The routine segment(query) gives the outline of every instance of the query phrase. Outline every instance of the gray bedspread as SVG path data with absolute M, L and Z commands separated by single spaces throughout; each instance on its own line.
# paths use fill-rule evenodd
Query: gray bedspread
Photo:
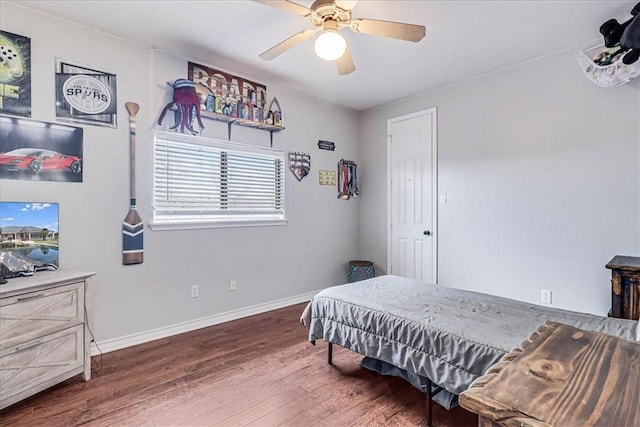
M 575 326 L 581 329 L 606 333 L 630 340 L 636 340 L 637 321 L 610 318 L 540 306 L 485 294 L 448 288 L 397 276 L 387 275 L 350 284 L 327 288 L 316 295 L 310 303 L 309 340 L 323 339 L 369 357 L 386 362 L 412 373 L 427 377 L 450 393 L 459 394 L 509 351 L 518 346 L 546 321 L 550 320 Z

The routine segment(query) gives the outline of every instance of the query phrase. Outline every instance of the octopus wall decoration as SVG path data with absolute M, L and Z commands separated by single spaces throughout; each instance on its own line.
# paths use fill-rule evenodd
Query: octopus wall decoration
M 199 134 L 204 128 L 200 114 L 201 102 L 200 98 L 195 89 L 195 83 L 186 79 L 178 79 L 173 82 L 166 83 L 173 88 L 173 94 L 172 101 L 166 104 L 161 113 L 158 120 L 158 125 L 162 125 L 162 122 L 167 112 L 171 107 L 175 107 L 175 124 L 169 129 L 176 129 L 180 126 L 180 132 L 184 133 L 185 128 L 193 134 Z M 198 123 L 200 132 L 196 131 L 193 127 L 194 116 Z

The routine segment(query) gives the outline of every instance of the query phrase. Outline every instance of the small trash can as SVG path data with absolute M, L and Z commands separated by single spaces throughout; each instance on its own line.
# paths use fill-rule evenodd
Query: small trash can
M 373 278 L 375 274 L 373 264 L 371 261 L 361 260 L 351 260 L 348 264 L 348 282 L 351 283 L 356 281 L 356 277 L 361 270 L 365 274 L 365 278 Z M 363 280 L 361 277 L 357 280 Z M 362 276 L 363 274 L 359 274 Z

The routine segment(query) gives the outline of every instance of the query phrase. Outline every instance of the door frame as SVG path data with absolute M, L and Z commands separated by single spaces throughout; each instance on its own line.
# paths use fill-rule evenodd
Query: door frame
M 438 182 L 437 129 L 437 107 L 433 107 L 427 109 L 396 117 L 387 120 L 387 222 L 387 272 L 391 272 L 391 260 L 392 236 L 391 219 L 392 215 L 391 208 L 391 140 L 392 134 L 391 130 L 394 123 L 422 116 L 431 116 L 431 121 L 432 155 L 431 160 L 432 220 L 433 221 L 432 228 L 433 249 L 432 264 L 432 283 L 437 284 L 438 276 L 438 201 Z

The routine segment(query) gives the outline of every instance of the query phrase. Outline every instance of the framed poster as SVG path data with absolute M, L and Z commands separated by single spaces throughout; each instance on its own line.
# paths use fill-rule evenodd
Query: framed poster
M 111 73 L 68 62 L 61 59 L 56 59 L 56 116 L 59 120 L 101 126 L 117 128 L 117 120 L 116 75 Z
M 54 123 L 42 122 L 30 119 L 0 115 L 0 179 L 15 179 L 37 181 L 83 182 L 83 128 Z
M 31 63 L 30 38 L 23 36 L 14 34 L 0 30 L 0 113 L 10 114 L 28 117 L 31 117 Z

